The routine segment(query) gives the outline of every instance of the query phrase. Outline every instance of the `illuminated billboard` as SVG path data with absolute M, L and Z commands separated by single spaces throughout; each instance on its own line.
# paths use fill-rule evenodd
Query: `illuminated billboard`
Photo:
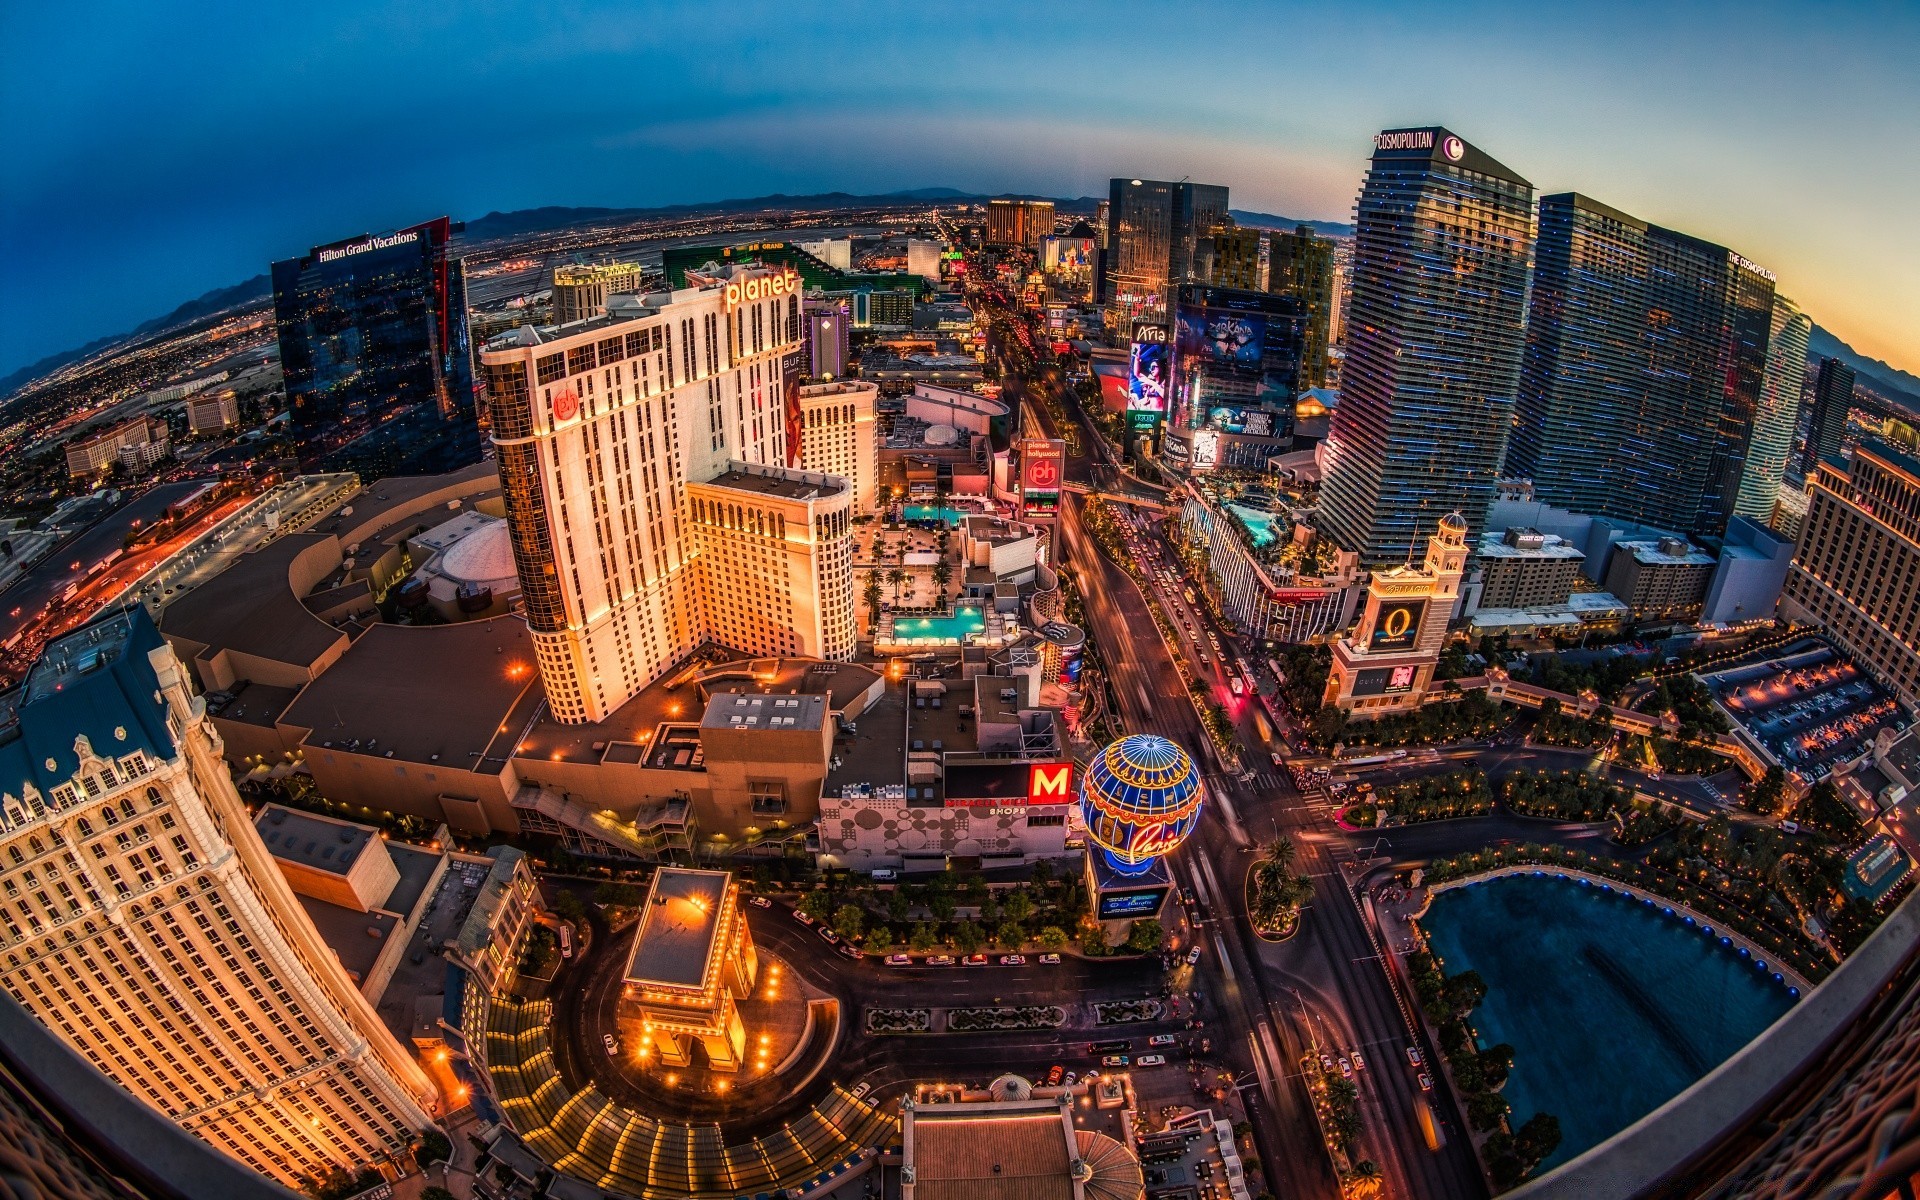
M 1166 412 L 1169 377 L 1169 361 L 1168 348 L 1165 343 L 1133 342 L 1131 349 L 1131 367 L 1128 386 L 1128 411 L 1160 414 Z
M 1366 697 L 1403 694 L 1411 691 L 1414 685 L 1418 668 L 1414 665 L 1368 668 L 1356 673 L 1352 693 L 1353 697 Z
M 1031 516 L 1050 519 L 1058 513 L 1060 492 L 1064 479 L 1064 443 L 1056 439 L 1032 438 L 1020 442 L 1020 493 L 1018 518 L 1025 519 Z
M 1063 805 L 1073 802 L 1073 762 L 1005 762 L 950 764 L 944 770 L 944 804 L 949 807 L 1015 807 Z
M 1368 652 L 1386 652 L 1411 649 L 1417 641 L 1427 600 L 1422 599 L 1408 600 L 1384 600 L 1380 603 L 1367 645 Z
M 1159 912 L 1169 890 L 1166 886 L 1139 890 L 1120 892 L 1104 892 L 1099 896 L 1098 918 L 1104 920 L 1151 917 Z
M 1307 317 L 1299 302 L 1287 295 L 1185 284 L 1179 290 L 1173 310 L 1170 413 L 1176 424 L 1198 429 L 1207 426 L 1244 436 L 1289 437 L 1292 430 L 1292 415 L 1299 387 Z M 1269 414 L 1262 424 L 1269 432 L 1254 435 L 1246 429 L 1252 412 Z

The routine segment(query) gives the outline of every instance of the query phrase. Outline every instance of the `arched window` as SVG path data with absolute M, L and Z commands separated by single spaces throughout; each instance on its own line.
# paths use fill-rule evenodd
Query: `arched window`
M 76 830 L 81 837 L 91 837 L 93 833 L 92 825 L 85 817 L 81 817 L 76 820 Z

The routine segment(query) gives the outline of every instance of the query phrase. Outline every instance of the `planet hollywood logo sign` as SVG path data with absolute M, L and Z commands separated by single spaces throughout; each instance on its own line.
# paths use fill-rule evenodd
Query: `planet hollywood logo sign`
M 796 294 L 800 291 L 801 278 L 797 272 L 789 268 L 780 273 L 769 276 L 757 276 L 743 280 L 731 281 L 726 284 L 724 303 L 725 310 L 730 313 L 741 303 L 751 303 L 781 295 Z
M 388 235 L 368 237 L 360 241 L 337 246 L 321 248 L 317 254 L 317 262 L 326 263 L 367 252 L 417 242 L 420 236 L 420 230 L 412 229 Z

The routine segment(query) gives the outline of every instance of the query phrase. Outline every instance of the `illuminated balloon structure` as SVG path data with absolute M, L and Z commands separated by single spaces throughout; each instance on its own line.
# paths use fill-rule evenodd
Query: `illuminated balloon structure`
M 1187 753 L 1170 740 L 1156 735 L 1134 734 L 1108 745 L 1084 771 L 1079 805 L 1091 837 L 1105 852 L 1106 861 L 1120 874 L 1139 875 L 1185 840 L 1198 822 L 1204 796 L 1200 777 Z

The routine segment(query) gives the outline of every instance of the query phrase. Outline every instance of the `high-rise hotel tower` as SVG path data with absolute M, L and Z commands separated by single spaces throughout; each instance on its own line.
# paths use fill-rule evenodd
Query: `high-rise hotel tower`
M 28 1011 L 109 1077 L 186 1129 L 269 1176 L 290 1184 L 381 1161 L 429 1125 L 435 1089 L 419 1066 L 386 1028 L 320 936 L 256 833 L 223 761 L 221 743 L 183 668 L 141 608 L 96 621 L 50 643 L 18 689 L 0 697 L 0 981 Z
M 1380 134 L 1358 206 L 1341 393 L 1325 447 L 1320 529 L 1369 567 L 1405 561 L 1441 518 L 1457 511 L 1475 532 L 1485 529 L 1513 411 L 1523 343 L 1532 236 L 1532 185 L 1445 128 L 1387 130 Z
M 805 422 L 799 379 L 800 276 L 791 269 L 734 265 L 676 291 L 611 299 L 606 313 L 563 329 L 520 327 L 486 344 L 481 359 L 516 565 L 551 711 L 563 723 L 603 720 L 708 639 L 751 653 L 851 660 L 856 648 L 851 525 L 855 486 L 844 478 L 799 469 Z

